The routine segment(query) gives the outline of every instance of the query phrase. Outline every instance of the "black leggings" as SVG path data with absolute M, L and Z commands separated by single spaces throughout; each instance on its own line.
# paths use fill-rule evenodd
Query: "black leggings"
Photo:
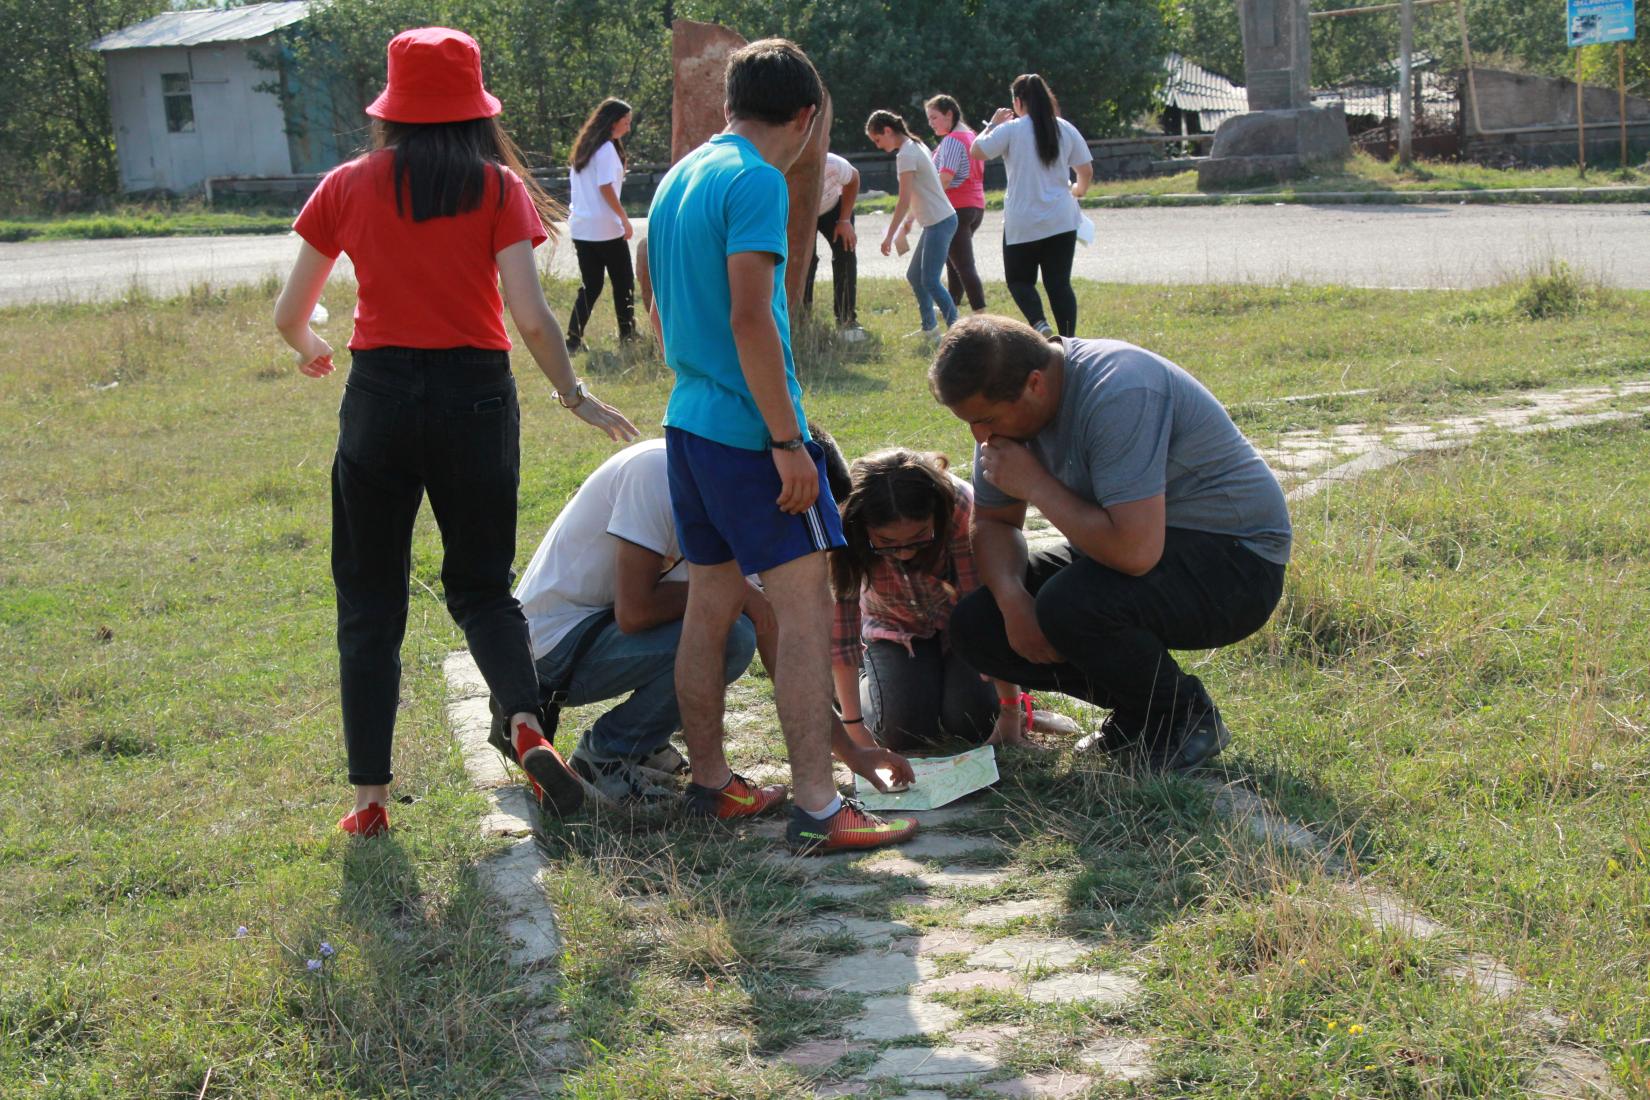
M 1076 336 L 1077 302 L 1070 282 L 1076 242 L 1076 230 L 1036 240 L 1003 246 L 1004 275 L 1011 295 L 1029 323 L 1033 325 L 1047 321 L 1036 286 L 1039 268 L 1059 335 Z
M 985 681 L 937 636 L 912 639 L 910 651 L 897 642 L 875 639 L 866 645 L 860 684 L 861 711 L 868 730 L 879 744 L 897 751 L 927 746 L 945 739 L 982 744 L 990 734 L 999 708 L 993 684 Z
M 582 283 L 567 329 L 567 345 L 576 348 L 581 343 L 585 327 L 603 288 L 604 274 L 612 281 L 619 336 L 625 340 L 634 335 L 634 274 L 628 240 L 622 237 L 604 241 L 573 240 Z
M 984 209 L 971 207 L 955 209 L 959 222 L 957 230 L 952 239 L 947 258 L 947 287 L 954 301 L 961 303 L 965 292 L 970 308 L 978 312 L 986 307 L 983 286 L 975 264 L 972 239 L 983 219 Z

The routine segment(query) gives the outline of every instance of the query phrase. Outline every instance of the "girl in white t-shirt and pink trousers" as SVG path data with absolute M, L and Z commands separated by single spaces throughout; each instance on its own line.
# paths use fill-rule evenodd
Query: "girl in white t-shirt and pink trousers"
M 569 223 L 581 277 L 581 287 L 568 324 L 566 340 L 569 351 L 578 351 L 582 344 L 585 327 L 603 288 L 604 276 L 612 282 L 619 337 L 623 342 L 634 338 L 634 272 L 628 243 L 634 230 L 619 200 L 627 164 L 621 140 L 631 130 L 632 108 L 622 100 L 611 97 L 602 101 L 587 119 L 574 142 L 570 176 L 571 208 Z

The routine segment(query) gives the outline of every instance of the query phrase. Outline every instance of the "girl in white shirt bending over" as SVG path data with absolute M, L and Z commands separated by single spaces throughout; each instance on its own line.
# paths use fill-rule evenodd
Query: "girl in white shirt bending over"
M 936 305 L 947 327 L 957 319 L 956 305 L 942 278 L 947 254 L 958 224 L 957 215 L 945 193 L 926 146 L 911 135 L 902 117 L 884 109 L 872 112 L 866 124 L 866 134 L 877 148 L 895 154 L 899 185 L 898 202 L 879 250 L 887 257 L 896 238 L 903 240 L 913 220 L 922 226 L 922 233 L 908 267 L 907 278 L 918 301 L 923 336 L 936 344 L 943 330 L 935 316 Z
M 566 343 L 570 352 L 579 350 L 590 314 L 603 288 L 604 275 L 611 280 L 620 339 L 627 342 L 635 337 L 634 308 L 634 272 L 628 243 L 634 230 L 619 200 L 625 174 L 626 158 L 621 139 L 632 129 L 632 107 L 616 97 L 603 100 L 585 122 L 574 142 L 570 176 L 571 192 L 570 234 L 574 243 L 582 284 L 567 329 Z
M 1059 115 L 1058 102 L 1040 74 L 1022 74 L 1011 83 L 1012 108 L 999 108 L 972 144 L 971 155 L 980 161 L 1002 155 L 1007 175 L 1003 228 L 1003 268 L 1009 291 L 1029 323 L 1045 336 L 1052 336 L 1036 286 L 1039 269 L 1059 333 L 1064 336 L 1076 335 L 1077 303 L 1070 281 L 1078 228 L 1083 216 L 1076 200 L 1085 193 L 1092 179 L 1092 156 L 1080 132 Z

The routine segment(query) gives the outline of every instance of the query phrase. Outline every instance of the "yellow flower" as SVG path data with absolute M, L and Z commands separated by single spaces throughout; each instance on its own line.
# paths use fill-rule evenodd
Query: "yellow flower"
M 1611 877 L 1619 876 L 1622 870 L 1621 864 L 1613 857 L 1607 860 L 1606 868 L 1608 873 Z
M 1363 1067 L 1365 1072 L 1373 1072 L 1377 1067 L 1373 1064 L 1367 1064 Z
M 1361 1024 L 1353 1024 L 1348 1029 L 1348 1034 L 1355 1036 L 1362 1034 L 1365 1029 Z
M 1338 1028 L 1338 1020 L 1331 1019 L 1327 1023 L 1327 1028 L 1332 1031 Z

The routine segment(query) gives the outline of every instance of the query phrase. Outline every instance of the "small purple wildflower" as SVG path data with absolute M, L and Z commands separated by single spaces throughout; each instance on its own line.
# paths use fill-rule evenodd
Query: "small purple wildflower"
M 238 939 L 244 938 L 249 935 L 249 931 L 247 927 L 242 925 L 236 929 L 235 936 Z
M 312 972 L 321 970 L 323 965 L 321 959 L 307 959 L 306 965 L 307 969 Z
M 320 945 L 319 952 L 322 958 L 330 958 L 336 953 L 333 947 L 329 942 L 323 941 Z

